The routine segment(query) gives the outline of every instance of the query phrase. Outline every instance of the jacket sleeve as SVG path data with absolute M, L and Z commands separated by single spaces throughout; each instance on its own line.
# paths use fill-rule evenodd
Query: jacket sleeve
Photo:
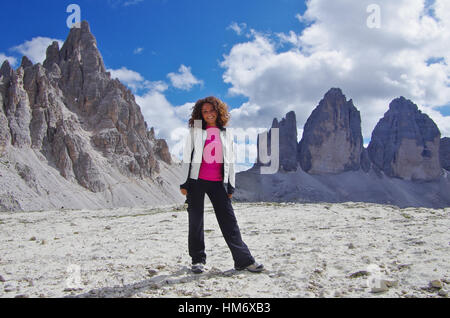
M 233 194 L 235 191 L 235 171 L 236 151 L 236 146 L 234 142 L 234 135 L 231 135 L 230 137 L 231 149 L 231 160 L 229 164 L 229 178 L 228 182 L 227 189 L 228 194 Z
M 192 128 L 190 128 L 189 133 L 186 137 L 185 140 L 183 151 L 183 155 L 182 166 L 183 175 L 186 175 L 186 181 L 182 184 L 180 185 L 180 189 L 184 189 L 189 190 L 189 180 L 191 168 L 192 156 L 193 148 L 194 146 L 192 138 L 193 137 Z

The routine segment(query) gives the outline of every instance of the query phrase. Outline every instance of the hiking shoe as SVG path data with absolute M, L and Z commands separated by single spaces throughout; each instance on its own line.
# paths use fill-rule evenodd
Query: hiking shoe
M 196 274 L 200 274 L 204 272 L 205 268 L 204 269 L 204 264 L 200 263 L 195 263 L 197 264 L 193 264 L 191 268 L 192 272 Z
M 263 271 L 264 269 L 264 268 L 263 264 L 259 264 L 255 262 L 255 263 L 252 264 L 246 267 L 240 268 L 234 268 L 239 271 L 243 270 L 247 270 L 254 273 L 259 273 Z

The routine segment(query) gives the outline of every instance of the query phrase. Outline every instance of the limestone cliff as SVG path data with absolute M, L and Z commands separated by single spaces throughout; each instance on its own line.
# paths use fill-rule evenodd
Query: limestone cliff
M 0 153 L 4 158 L 8 157 L 31 174 L 36 175 L 34 165 L 27 165 L 19 158 L 15 158 L 20 151 L 30 151 L 36 155 L 36 160 L 44 161 L 51 168 L 56 168 L 60 175 L 69 183 L 76 184 L 93 193 L 111 193 L 111 188 L 116 184 L 143 182 L 147 184 L 161 184 L 165 177 L 161 177 L 161 165 L 167 168 L 172 166 L 176 170 L 178 166 L 173 164 L 166 141 L 158 138 L 148 128 L 141 111 L 131 91 L 107 72 L 95 38 L 87 22 L 83 21 L 80 28 L 72 28 L 61 49 L 56 41 L 48 47 L 45 62 L 33 65 L 27 57 L 23 57 L 21 65 L 15 71 L 6 60 L 0 70 Z M 0 196 L 0 201 L 9 201 L 13 195 L 4 191 Z M 171 180 L 175 194 L 179 181 Z M 174 194 L 170 194 L 173 202 L 182 200 Z M 20 204 L 21 198 L 14 197 Z M 43 181 L 41 188 L 47 187 Z M 111 206 L 114 200 L 108 200 Z M 35 182 L 41 183 L 38 177 Z M 116 198 L 116 202 L 122 201 Z

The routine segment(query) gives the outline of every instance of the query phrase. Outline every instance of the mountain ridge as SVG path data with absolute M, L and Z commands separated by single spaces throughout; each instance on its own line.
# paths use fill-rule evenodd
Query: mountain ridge
M 166 141 L 155 137 L 154 129 L 149 129 L 131 91 L 107 72 L 95 38 L 87 21 L 83 21 L 79 28 L 72 28 L 61 49 L 55 41 L 47 48 L 45 61 L 34 65 L 27 57 L 23 57 L 21 65 L 15 71 L 6 60 L 0 69 L 0 148 L 4 161 L 2 166 L 2 183 L 6 182 L 5 174 L 13 186 L 11 190 L 5 186 L 0 194 L 0 210 L 18 210 L 21 205 L 36 209 L 57 208 L 61 207 L 70 208 L 91 207 L 92 201 L 96 201 L 95 207 L 142 206 L 182 202 L 183 198 L 178 192 L 180 165 L 173 163 Z M 81 200 L 70 200 L 60 197 L 47 203 L 37 199 L 43 191 L 51 196 L 58 196 L 53 184 L 39 173 L 43 169 L 69 188 L 75 186 L 77 192 L 87 191 L 83 196 L 93 197 L 85 203 Z M 29 193 L 30 199 L 22 200 L 22 192 Z M 27 161 L 23 156 L 35 157 L 33 161 Z M 26 180 L 34 180 L 34 186 L 30 186 Z M 155 192 L 146 198 L 146 191 Z M 111 190 L 119 184 L 120 190 Z
M 252 168 L 236 175 L 237 190 L 235 197 L 236 201 L 315 202 L 335 202 L 357 201 L 396 205 L 400 207 L 425 207 L 440 208 L 450 206 L 450 175 L 443 167 L 448 167 L 450 146 L 447 138 L 440 139 L 440 132 L 435 123 L 425 114 L 421 113 L 413 102 L 403 97 L 396 98 L 390 104 L 388 110 L 380 120 L 373 132 L 372 139 L 367 148 L 363 146 L 360 115 L 352 100 L 348 100 L 339 88 L 331 88 L 313 111 L 305 125 L 302 138 L 297 146 L 297 166 L 286 169 L 282 163 L 291 158 L 293 147 L 288 148 L 280 146 L 280 168 L 277 174 L 260 174 L 260 168 L 271 163 L 262 164 L 258 159 Z M 270 137 L 272 128 L 280 128 L 280 135 L 287 135 L 293 138 L 297 136 L 295 113 L 289 112 L 289 117 L 293 122 L 288 130 L 284 127 L 274 125 L 267 131 Z M 249 190 L 259 188 L 259 193 Z M 260 145 L 258 136 L 258 155 Z

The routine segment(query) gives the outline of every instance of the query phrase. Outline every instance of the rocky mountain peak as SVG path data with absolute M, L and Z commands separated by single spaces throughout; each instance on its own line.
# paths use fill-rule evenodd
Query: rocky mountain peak
M 2 65 L 0 69 L 0 76 L 3 76 L 5 79 L 11 77 L 13 73 L 13 70 L 8 60 L 5 60 Z
M 114 170 L 127 177 L 155 179 L 160 171 L 159 160 L 171 165 L 171 157 L 166 142 L 149 133 L 139 106 L 130 90 L 117 80 L 110 79 L 110 74 L 106 72 L 102 57 L 97 48 L 97 43 L 87 22 L 83 21 L 80 28 L 72 28 L 61 49 L 58 42 L 53 42 L 47 49 L 45 63 L 33 65 L 27 57 L 23 57 L 21 66 L 15 72 L 6 60 L 0 70 L 0 121 L 2 125 L 0 132 L 0 150 L 10 147 L 30 147 L 41 152 L 51 164 L 57 168 L 65 179 L 77 183 L 93 192 L 102 192 L 107 189 L 111 181 L 109 176 Z
M 340 88 L 330 88 L 325 94 L 323 99 L 326 100 L 336 101 L 338 100 L 346 102 L 346 98 L 345 96 Z
M 297 171 L 297 126 L 295 112 L 291 111 L 286 114 L 285 118 L 284 118 L 279 122 L 277 118 L 273 119 L 272 125 L 268 132 L 267 140 L 267 144 L 268 154 L 272 155 L 271 146 L 272 130 L 275 128 L 279 129 L 279 168 L 284 169 L 284 171 Z M 256 166 L 266 165 L 270 165 L 270 163 L 266 164 L 261 164 L 259 157 L 260 138 L 258 134 L 257 145 L 258 153 L 257 162 Z
M 48 69 L 49 69 L 50 71 L 54 64 L 59 65 L 59 60 L 60 60 L 59 56 L 59 52 L 60 48 L 59 49 L 59 44 L 56 40 L 47 48 L 46 53 L 46 58 L 44 62 L 43 61 L 43 66 Z
M 339 88 L 332 88 L 325 95 L 306 122 L 304 129 L 303 136 L 298 146 L 298 159 L 303 170 L 312 174 L 325 174 L 330 173 L 335 174 L 350 170 L 358 170 L 360 167 L 360 160 L 363 147 L 363 142 L 361 130 L 361 122 L 360 113 L 353 104 L 352 100 L 347 101 L 346 97 Z
M 298 158 L 302 168 L 290 173 L 260 174 L 257 169 L 239 172 L 236 176 L 237 190 L 235 196 L 237 201 L 299 202 L 376 202 L 382 204 L 393 204 L 401 207 L 420 206 L 441 208 L 450 206 L 450 174 L 440 168 L 440 163 L 445 169 L 450 170 L 450 138 L 440 138 L 439 130 L 433 121 L 419 110 L 417 105 L 403 97 L 396 98 L 389 104 L 389 109 L 374 129 L 368 149 L 363 147 L 360 115 L 352 100 L 348 100 L 339 88 L 332 88 L 326 93 L 305 124 L 302 139 L 298 145 Z M 289 135 L 293 140 L 294 130 L 286 128 L 294 125 L 295 114 L 290 112 L 280 121 L 273 119 L 271 131 L 274 127 L 280 129 L 280 166 L 285 167 L 289 157 Z M 283 137 L 283 132 L 291 132 Z
M 402 96 L 400 97 L 395 99 L 390 103 L 389 108 L 391 112 L 407 114 L 415 113 L 419 112 L 419 110 L 416 104 Z
M 385 172 L 385 174 L 391 177 L 396 177 L 409 180 L 433 180 L 438 178 L 441 173 L 441 168 L 439 158 L 440 136 L 440 132 L 434 121 L 429 118 L 426 114 L 423 114 L 413 102 L 402 97 L 393 100 L 389 105 L 389 109 L 378 123 L 375 128 L 372 134 L 372 138 L 368 148 L 369 155 L 371 160 L 377 168 Z
M 87 21 L 81 21 L 81 28 L 72 28 L 59 53 L 59 63 L 61 68 L 67 63 L 72 63 L 79 64 L 83 71 L 90 73 L 106 73 L 104 63 L 101 55 L 98 49 L 96 39 L 92 33 L 91 33 L 89 25 Z M 54 42 L 51 47 L 55 46 Z

